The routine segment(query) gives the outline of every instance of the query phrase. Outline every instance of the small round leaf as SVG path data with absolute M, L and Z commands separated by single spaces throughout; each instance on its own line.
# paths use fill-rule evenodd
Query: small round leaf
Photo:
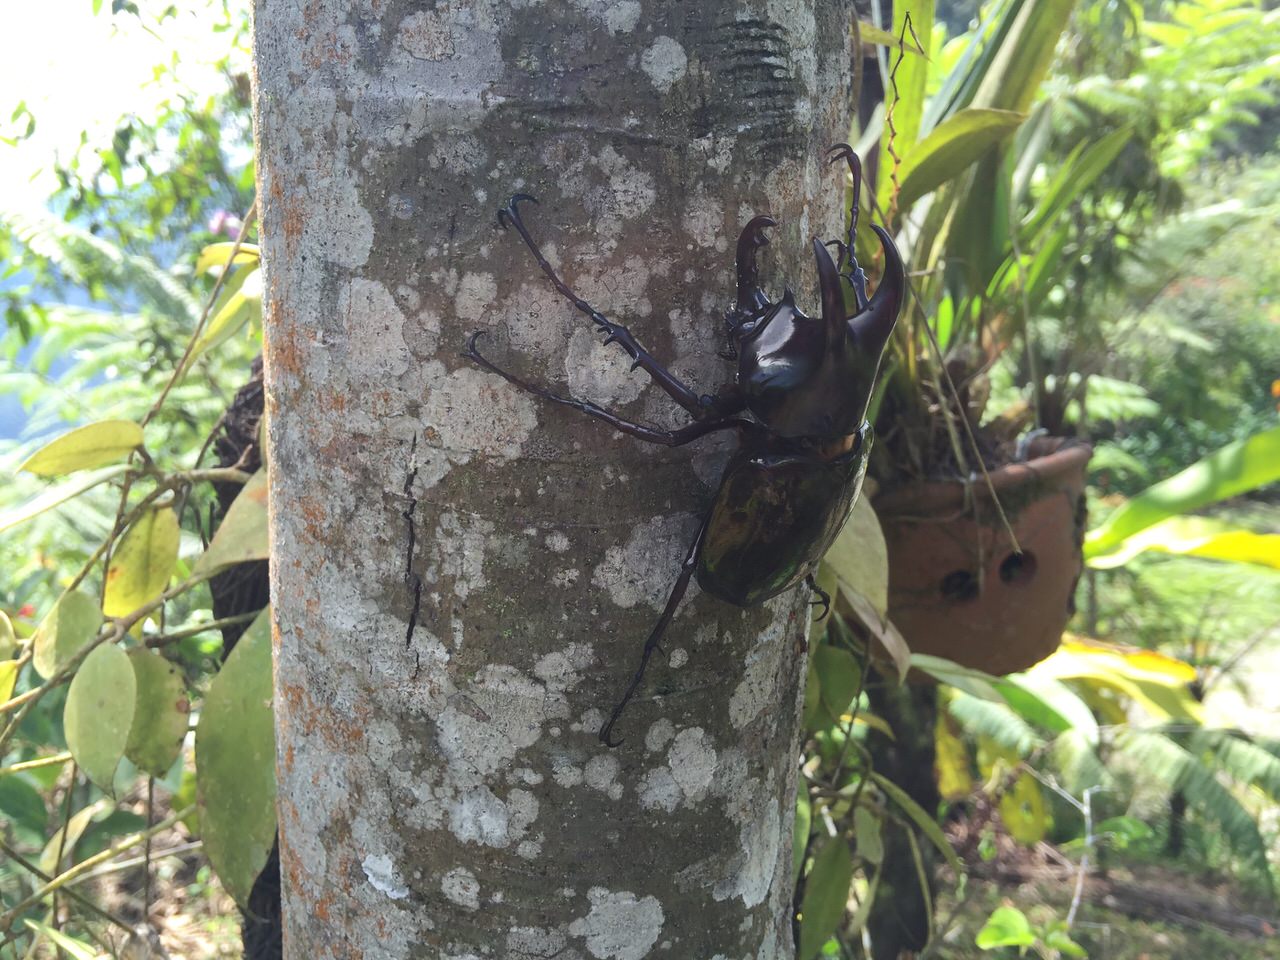
M 195 749 L 198 804 L 204 849 L 223 886 L 241 906 L 245 906 L 254 881 L 264 866 L 274 842 L 276 827 L 275 742 L 272 705 L 272 653 L 269 607 L 251 624 L 209 686 L 197 729 Z
M 69 750 L 88 778 L 106 793 L 113 795 L 114 774 L 124 753 L 135 710 L 136 682 L 128 655 L 118 646 L 105 642 L 93 650 L 80 666 L 70 686 L 64 711 L 64 728 Z
M 73 591 L 63 595 L 39 625 L 34 636 L 33 666 L 41 677 L 47 679 L 55 674 L 95 637 L 103 619 L 98 603 L 85 593 Z
M 136 648 L 128 653 L 136 681 L 136 695 L 134 716 L 125 750 L 126 757 L 142 770 L 158 777 L 164 776 L 178 757 L 189 726 L 190 703 L 182 673 L 177 667 L 157 652 Z
M 180 530 L 176 512 L 170 507 L 148 511 L 131 525 L 114 549 L 106 577 L 103 610 L 106 615 L 116 617 L 126 616 L 163 593 L 172 575 L 178 556 Z

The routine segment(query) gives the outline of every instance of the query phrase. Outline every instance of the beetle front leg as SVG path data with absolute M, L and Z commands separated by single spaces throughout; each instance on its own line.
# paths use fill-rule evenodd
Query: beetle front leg
M 623 741 L 611 739 L 613 728 L 641 684 L 653 653 L 661 649 L 660 642 L 672 620 L 685 594 L 697 564 L 709 519 L 704 518 L 696 536 L 682 564 L 680 573 L 673 587 L 660 617 L 646 640 L 638 667 L 621 699 L 614 709 L 599 734 L 600 741 L 610 748 L 618 747 Z
M 663 430 L 628 420 L 591 402 L 557 394 L 522 379 L 497 366 L 478 352 L 475 344 L 483 332 L 477 332 L 471 336 L 462 356 L 500 376 L 516 387 L 554 403 L 573 408 L 586 415 L 603 421 L 622 433 L 650 442 L 667 446 L 680 446 L 715 431 L 752 425 L 750 421 L 731 415 L 743 409 L 746 401 L 709 398 L 709 408 L 719 410 L 722 414 L 713 419 L 699 420 L 678 430 Z
M 866 275 L 857 262 L 855 254 L 856 230 L 859 214 L 862 174 L 860 158 L 849 144 L 841 143 L 830 148 L 827 152 L 830 163 L 835 163 L 842 159 L 846 159 L 853 181 L 853 185 L 847 244 L 842 244 L 841 249 L 847 251 L 849 273 L 844 275 L 853 288 L 858 311 L 867 309 L 868 301 L 866 290 Z
M 829 615 L 831 607 L 831 598 L 829 594 L 818 585 L 814 576 L 811 574 L 805 578 L 805 583 L 816 596 L 815 600 L 810 601 L 810 606 L 822 606 L 823 610 L 815 619 L 820 622 L 825 619 Z
M 581 298 L 560 278 L 529 233 L 520 216 L 518 204 L 523 199 L 537 204 L 536 198 L 526 194 L 516 194 L 498 214 L 499 223 L 505 228 L 509 224 L 514 227 L 535 258 L 543 272 L 561 295 L 567 299 L 580 311 L 590 317 L 604 337 L 604 344 L 618 343 L 632 359 L 632 370 L 643 369 L 657 385 L 681 406 L 696 417 L 707 415 L 710 409 L 709 398 L 701 396 L 681 381 L 647 351 L 626 327 L 610 320 Z

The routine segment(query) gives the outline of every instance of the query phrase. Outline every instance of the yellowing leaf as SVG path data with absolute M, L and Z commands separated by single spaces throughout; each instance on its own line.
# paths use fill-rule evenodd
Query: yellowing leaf
M 72 659 L 97 633 L 103 618 L 97 602 L 86 594 L 78 591 L 72 591 L 62 596 L 40 624 L 34 636 L 33 667 L 44 680 L 50 678 Z
M 182 673 L 176 666 L 157 652 L 137 648 L 128 654 L 136 679 L 136 695 L 134 717 L 124 754 L 140 769 L 159 777 L 166 774 L 178 757 L 189 726 L 190 703 Z
M 123 472 L 127 467 L 122 464 L 105 468 L 95 472 L 68 480 L 46 489 L 31 499 L 0 514 L 0 533 L 27 521 L 65 502 Z
M 43 872 L 51 876 L 60 872 L 58 855 L 61 849 L 64 857 L 72 856 L 75 846 L 91 821 L 99 814 L 111 809 L 114 805 L 111 801 L 101 797 L 98 801 L 76 812 L 68 821 L 65 842 L 62 828 L 58 829 L 44 847 L 38 865 Z
M 974 789 L 969 766 L 969 754 L 962 740 L 951 731 L 945 711 L 939 709 L 935 729 L 935 768 L 937 772 L 938 787 L 941 797 L 946 800 L 956 800 L 968 798 Z
M 163 593 L 171 577 L 177 561 L 180 535 L 178 516 L 172 508 L 162 507 L 145 513 L 131 525 L 114 549 L 107 573 L 103 609 L 106 615 L 116 617 L 126 616 Z
M 99 467 L 122 459 L 143 443 L 143 430 L 136 422 L 120 420 L 111 420 L 89 424 L 66 433 L 40 448 L 18 467 L 18 472 L 25 471 L 41 476 L 58 476 L 78 470 Z
M 1017 841 L 1027 846 L 1033 846 L 1045 837 L 1048 826 L 1048 816 L 1045 801 L 1039 785 L 1031 775 L 1025 773 L 1018 777 L 1010 790 L 1001 797 L 999 805 L 1001 816 L 1012 837 Z
M 1114 547 L 1114 551 L 1089 558 L 1089 566 L 1100 569 L 1108 569 L 1124 565 L 1141 552 L 1152 551 L 1280 568 L 1280 534 L 1255 532 L 1232 527 L 1219 521 L 1195 516 L 1181 517 L 1175 516 L 1155 524 L 1122 541 Z
M 0 661 L 9 659 L 16 648 L 16 637 L 11 620 L 6 613 L 0 610 Z
M 59 930 L 39 922 L 24 918 L 24 922 L 31 930 L 37 934 L 36 943 L 42 938 L 47 939 L 68 955 L 73 960 L 101 960 L 104 956 L 87 944 L 71 937 Z
M 231 252 L 236 246 L 234 242 L 221 242 L 208 245 L 201 250 L 197 260 L 195 270 L 197 275 L 204 274 L 216 266 L 226 266 L 229 261 L 235 265 L 248 264 L 257 264 L 260 259 L 260 249 L 256 244 L 241 243 L 235 259 L 231 262 Z
M 210 684 L 198 724 L 195 749 L 200 824 L 206 855 L 225 888 L 241 906 L 245 906 L 253 883 L 265 864 L 273 844 L 276 828 L 275 746 L 272 705 L 272 660 L 269 607 L 253 621 Z
M 212 315 L 190 355 L 183 370 L 184 375 L 202 354 L 218 346 L 236 334 L 248 323 L 260 325 L 262 320 L 262 273 L 256 268 L 246 268 L 240 272 L 226 285 L 212 311 Z
M 0 661 L 0 704 L 7 702 L 12 696 L 19 670 L 19 662 L 15 660 Z
M 195 563 L 193 573 L 197 574 L 210 572 L 241 563 L 269 558 L 267 515 L 268 475 L 264 468 L 254 474 L 234 500 L 208 548 Z
M 93 650 L 79 667 L 70 686 L 64 711 L 64 729 L 69 750 L 89 779 L 106 793 L 114 795 L 113 784 L 114 775 L 125 748 L 134 714 L 136 680 L 127 654 L 115 644 L 104 643 Z
M 1049 677 L 1061 680 L 1073 680 L 1095 687 L 1111 689 L 1128 697 L 1156 717 L 1174 719 L 1191 719 L 1203 723 L 1203 708 L 1190 693 L 1188 685 L 1196 679 L 1195 669 L 1182 661 L 1153 651 L 1108 644 L 1067 635 L 1057 652 L 1026 672 L 1029 678 Z

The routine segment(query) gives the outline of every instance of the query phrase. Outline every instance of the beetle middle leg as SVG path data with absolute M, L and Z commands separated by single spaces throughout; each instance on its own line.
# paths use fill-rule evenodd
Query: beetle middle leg
M 700 420 L 676 430 L 664 430 L 628 420 L 591 402 L 568 396 L 563 396 L 524 380 L 497 366 L 478 352 L 476 344 L 483 332 L 477 332 L 470 337 L 462 356 L 500 376 L 518 388 L 554 403 L 572 408 L 591 417 L 601 420 L 623 433 L 650 442 L 667 446 L 681 446 L 714 431 L 752 426 L 751 421 L 732 415 L 734 405 L 740 410 L 743 404 L 738 401 L 728 404 L 711 401 L 728 414 L 711 419 Z
M 618 747 L 623 741 L 611 739 L 613 728 L 642 682 L 650 660 L 654 652 L 660 650 L 660 642 L 672 620 L 685 594 L 698 562 L 709 518 L 704 518 L 682 564 L 680 573 L 673 587 L 660 617 L 646 640 L 638 667 L 622 697 L 599 733 L 599 740 L 610 748 Z
M 657 385 L 681 406 L 697 418 L 714 411 L 711 397 L 701 396 L 681 381 L 646 350 L 625 326 L 611 321 L 573 291 L 558 275 L 535 242 L 521 218 L 518 205 L 521 200 L 537 203 L 537 199 L 527 194 L 515 194 L 498 214 L 499 223 L 505 228 L 508 224 L 514 227 L 535 258 L 543 272 L 558 292 L 572 303 L 578 310 L 587 315 L 605 336 L 604 344 L 618 343 L 632 359 L 632 369 L 643 369 Z

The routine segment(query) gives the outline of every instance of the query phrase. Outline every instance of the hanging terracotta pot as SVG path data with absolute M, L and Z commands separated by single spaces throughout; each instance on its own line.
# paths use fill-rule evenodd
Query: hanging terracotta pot
M 932 654 L 997 675 L 1024 670 L 1055 651 L 1074 605 L 1074 591 L 1083 568 L 1082 545 L 1086 522 L 1085 490 L 1086 468 L 1093 449 L 1082 441 L 1041 437 L 1030 444 L 1029 459 L 990 471 L 991 481 L 1022 552 L 1017 551 L 993 503 L 986 481 L 980 477 L 970 483 L 928 482 L 886 491 L 873 501 L 887 540 L 889 574 L 889 617 L 904 636 L 912 652 Z

